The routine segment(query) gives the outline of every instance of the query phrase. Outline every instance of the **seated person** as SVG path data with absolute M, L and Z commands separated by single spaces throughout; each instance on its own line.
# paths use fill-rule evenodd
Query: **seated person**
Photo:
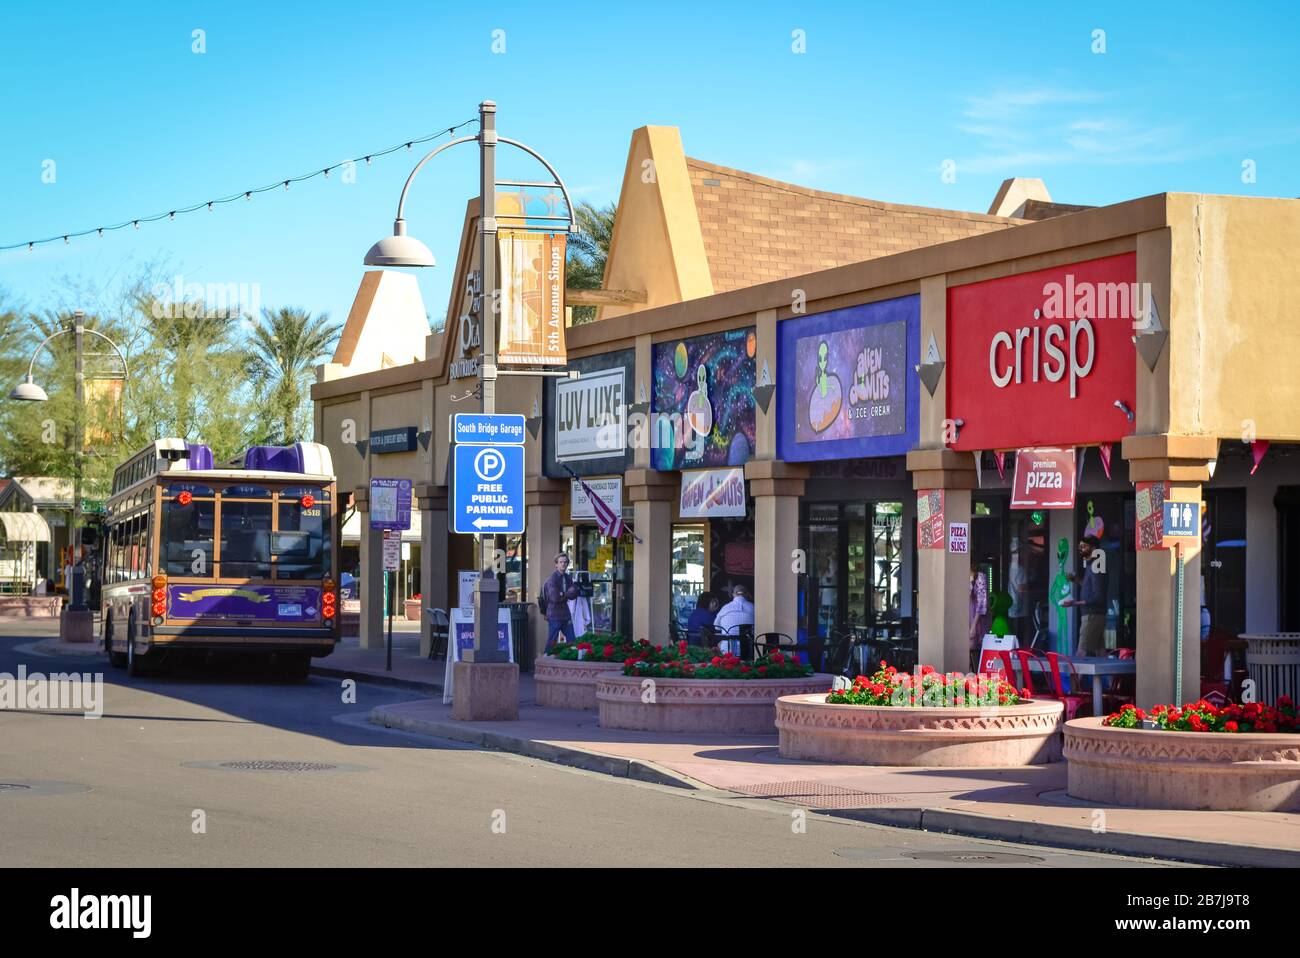
M 713 626 L 719 606 L 717 598 L 710 592 L 704 591 L 698 596 L 697 607 L 691 614 L 686 625 L 687 633 L 687 641 L 691 644 L 699 644 L 702 626 Z
M 719 634 L 738 635 L 742 626 L 747 625 L 752 626 L 755 621 L 755 611 L 753 603 L 748 600 L 746 587 L 742 584 L 736 584 L 732 590 L 732 600 L 722 607 L 717 613 L 714 620 L 714 627 Z M 738 640 L 727 640 L 719 643 L 719 649 L 740 655 L 740 644 Z

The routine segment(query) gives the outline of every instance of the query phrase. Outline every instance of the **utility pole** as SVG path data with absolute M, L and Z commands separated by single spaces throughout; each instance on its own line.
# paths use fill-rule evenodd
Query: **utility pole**
M 81 503 L 84 449 L 85 445 L 83 412 L 85 400 L 84 387 L 84 361 L 83 340 L 85 313 L 78 309 L 73 315 L 73 323 L 75 358 L 74 469 L 74 488 L 72 520 L 73 524 L 71 540 L 72 546 L 71 581 L 68 585 L 71 597 L 70 610 L 80 612 L 86 610 L 85 597 L 85 571 L 81 561 Z
M 479 139 L 480 157 L 480 269 L 484 302 L 480 314 L 482 346 L 479 379 L 482 413 L 489 415 L 496 413 L 495 388 L 497 376 L 497 347 L 496 324 L 500 299 L 498 287 L 495 159 L 497 140 L 495 101 L 485 100 L 479 105 L 480 125 Z M 509 655 L 498 650 L 499 588 L 496 573 L 496 542 L 494 534 L 480 534 L 476 539 L 476 551 L 480 558 L 481 577 L 475 595 L 475 663 L 495 663 L 509 661 Z

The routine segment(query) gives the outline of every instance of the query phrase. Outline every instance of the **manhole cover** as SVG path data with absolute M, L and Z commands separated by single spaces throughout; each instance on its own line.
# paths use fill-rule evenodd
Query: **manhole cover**
M 956 864 L 1027 864 L 1043 862 L 1043 858 L 1029 855 L 979 850 L 960 850 L 951 852 L 905 852 L 902 856 L 916 860 L 941 862 Z
M 13 790 L 26 790 L 31 789 L 29 785 L 13 783 L 0 783 L 0 791 Z
M 811 780 L 793 780 L 734 787 L 734 791 L 797 805 L 826 809 L 845 809 L 870 807 L 900 803 L 900 799 L 893 795 L 867 792 Z

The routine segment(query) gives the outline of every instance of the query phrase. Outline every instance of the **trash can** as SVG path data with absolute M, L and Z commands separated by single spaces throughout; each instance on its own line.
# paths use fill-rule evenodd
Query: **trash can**
M 513 650 L 515 660 L 522 672 L 532 673 L 533 669 L 533 639 L 529 619 L 529 610 L 533 603 L 517 602 L 503 604 L 509 609 Z
M 1254 684 L 1254 701 L 1272 706 L 1280 695 L 1288 695 L 1295 701 L 1300 700 L 1300 633 L 1276 633 L 1240 636 L 1247 642 L 1246 660 L 1250 678 Z

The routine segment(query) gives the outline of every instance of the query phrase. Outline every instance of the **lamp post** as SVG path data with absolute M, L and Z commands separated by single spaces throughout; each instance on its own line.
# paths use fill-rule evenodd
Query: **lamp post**
M 406 180 L 399 199 L 393 235 L 374 244 L 363 261 L 367 266 L 433 267 L 434 256 L 425 244 L 407 234 L 404 207 L 411 183 L 426 163 L 440 152 L 463 143 L 478 142 L 480 161 L 479 269 L 481 278 L 480 292 L 488 308 L 481 310 L 481 352 L 478 379 L 482 413 L 496 413 L 495 388 L 499 375 L 568 376 L 567 372 L 502 371 L 497 369 L 497 339 L 496 322 L 499 309 L 499 278 L 497 274 L 496 149 L 498 142 L 518 148 L 540 162 L 555 180 L 551 183 L 511 181 L 510 185 L 561 189 L 566 207 L 566 215 L 526 217 L 564 223 L 565 230 L 574 231 L 573 207 L 565 184 L 547 160 L 523 143 L 498 135 L 496 127 L 496 103 L 488 99 L 479 104 L 479 134 L 455 139 L 432 150 L 418 162 Z M 475 640 L 474 663 L 497 663 L 506 661 L 509 655 L 498 650 L 496 642 L 499 588 L 495 572 L 495 535 L 475 535 L 481 575 L 474 601 Z M 489 634 L 494 641 L 484 640 Z
M 36 348 L 31 358 L 25 381 L 17 385 L 8 396 L 12 400 L 38 402 L 47 401 L 48 395 L 33 379 L 34 364 L 42 350 L 55 338 L 70 333 L 74 336 L 75 377 L 74 440 L 74 480 L 71 542 L 73 561 L 72 581 L 69 585 L 71 600 L 68 611 L 75 614 L 91 615 L 85 604 L 84 571 L 76 569 L 80 556 L 82 539 L 81 528 L 81 493 L 84 468 L 84 451 L 85 445 L 83 408 L 85 403 L 84 340 L 86 332 L 103 340 L 113 349 L 122 365 L 123 381 L 128 377 L 128 367 L 119 347 L 105 335 L 84 325 L 85 313 L 78 309 L 73 315 L 71 324 L 46 337 Z

